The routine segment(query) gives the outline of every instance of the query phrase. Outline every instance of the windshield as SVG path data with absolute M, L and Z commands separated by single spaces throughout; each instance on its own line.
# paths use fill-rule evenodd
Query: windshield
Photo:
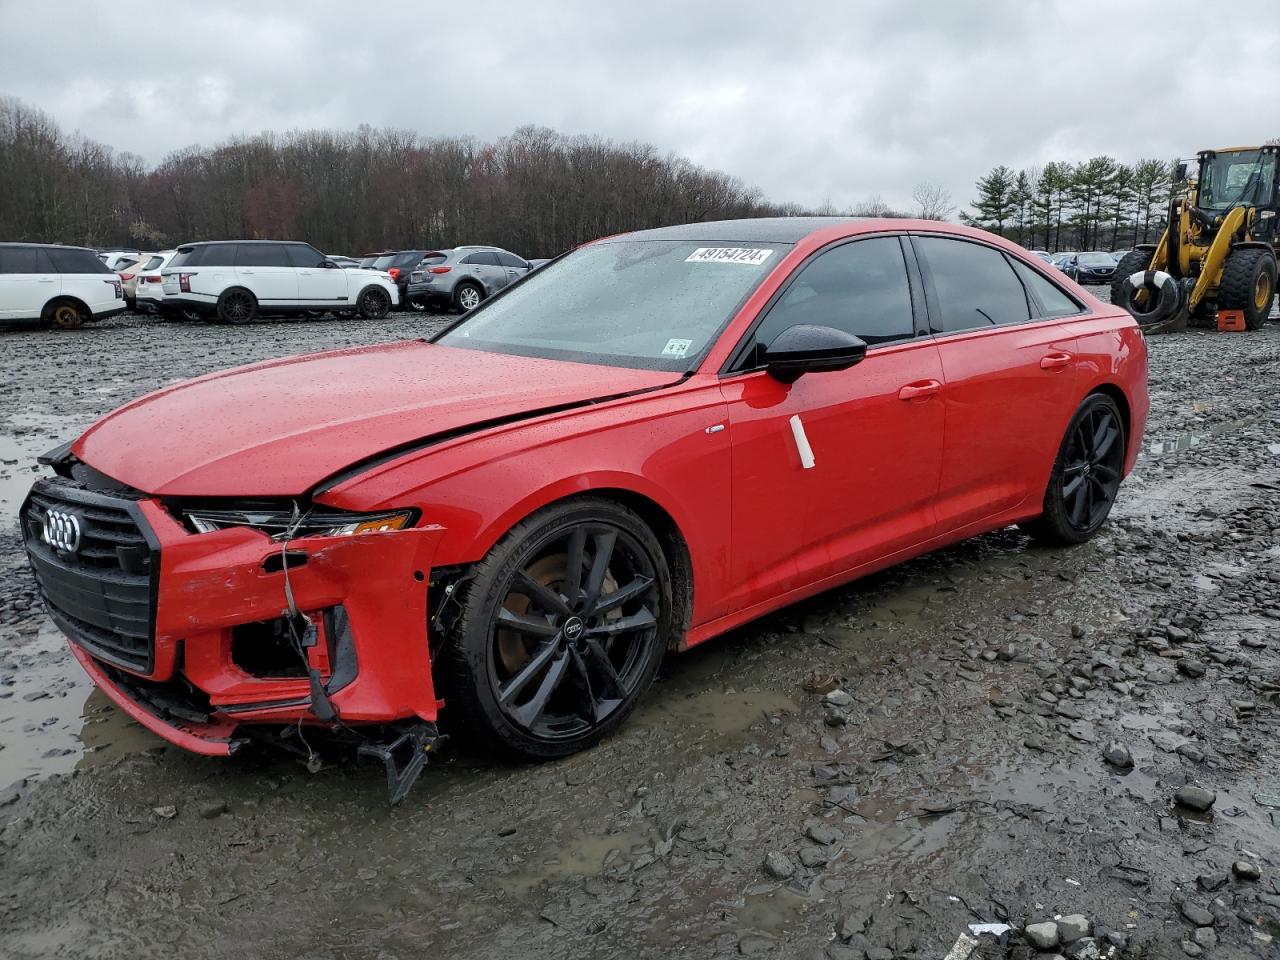
M 1266 205 L 1270 203 L 1272 190 L 1276 175 L 1276 154 L 1258 151 L 1219 154 L 1203 161 L 1201 168 L 1198 203 L 1199 208 L 1214 210 L 1226 210 L 1238 205 Z
M 621 240 L 595 243 L 541 269 L 492 302 L 487 303 L 439 337 L 437 342 L 455 347 L 645 369 L 683 371 L 693 367 L 740 305 L 790 248 L 791 244 L 754 242 L 744 247 L 726 243 L 660 240 Z
M 1114 259 L 1111 254 L 1103 253 L 1085 253 L 1079 255 L 1078 262 L 1082 265 L 1102 266 L 1105 265 L 1109 266 L 1114 263 Z

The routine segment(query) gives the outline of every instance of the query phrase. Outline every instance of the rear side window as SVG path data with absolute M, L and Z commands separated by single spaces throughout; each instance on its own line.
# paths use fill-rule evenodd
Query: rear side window
M 529 265 L 526 261 L 506 251 L 498 251 L 495 254 L 500 264 L 506 267 L 511 267 L 523 269 L 528 269 Z
M 1048 319 L 1075 315 L 1082 311 L 1081 306 L 1072 299 L 1055 284 L 1035 269 L 1013 258 L 1014 268 L 1031 295 L 1033 311 L 1036 319 Z
M 461 263 L 467 265 L 485 265 L 496 266 L 500 264 L 494 253 L 486 251 L 471 254 L 464 258 Z
M 197 250 L 187 261 L 187 265 L 200 266 L 234 266 L 236 262 L 237 250 L 237 245 L 231 244 L 211 244 Z
M 897 237 L 879 237 L 843 244 L 821 254 L 804 267 L 763 321 L 756 334 L 757 348 L 766 347 L 782 332 L 792 326 L 804 324 L 834 327 L 856 335 L 872 346 L 913 337 L 915 331 L 909 283 L 901 245 Z
M 288 257 L 292 266 L 300 268 L 318 268 L 327 258 L 312 246 L 298 243 L 285 245 Z
M 53 266 L 44 250 L 38 247 L 0 247 L 0 273 L 7 274 L 32 274 L 53 272 Z
M 102 260 L 91 251 L 71 248 L 46 248 L 46 252 L 52 264 L 53 269 L 60 273 L 67 274 L 108 274 L 112 272 Z
M 288 267 L 292 266 L 289 254 L 284 244 L 258 243 L 245 243 L 234 245 L 238 248 L 236 263 L 237 267 Z
M 970 242 L 936 237 L 919 237 L 914 240 L 915 247 L 925 260 L 935 297 L 936 316 L 930 316 L 934 333 L 948 333 L 1025 322 L 1031 317 L 1026 291 L 1001 251 Z

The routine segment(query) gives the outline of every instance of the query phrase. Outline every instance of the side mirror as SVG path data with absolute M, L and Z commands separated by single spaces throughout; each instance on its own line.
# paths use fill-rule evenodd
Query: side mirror
M 1188 167 L 1187 163 L 1185 161 L 1178 163 L 1173 180 L 1174 183 L 1179 183 L 1184 181 L 1187 179 Z
M 867 343 L 855 335 L 831 327 L 801 324 L 793 326 L 781 332 L 764 351 L 763 362 L 769 375 L 783 383 L 792 383 L 805 373 L 846 370 L 865 359 Z
M 330 269 L 338 269 L 338 264 L 332 260 L 326 259 L 320 264 L 321 268 Z

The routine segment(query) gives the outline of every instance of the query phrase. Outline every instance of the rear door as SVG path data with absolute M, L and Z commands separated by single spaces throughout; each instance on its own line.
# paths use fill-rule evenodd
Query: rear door
M 942 371 L 937 345 L 924 328 L 922 293 L 912 281 L 905 243 L 895 235 L 848 241 L 820 252 L 799 268 L 740 350 L 735 362 L 742 371 L 723 380 L 733 452 L 733 584 L 728 609 L 735 609 L 889 556 L 932 536 L 942 453 Z M 759 354 L 782 331 L 798 323 L 831 326 L 853 333 L 870 344 L 864 361 L 845 371 L 806 374 L 792 384 L 781 383 L 760 368 Z
M 916 236 L 912 239 L 924 280 L 932 331 L 938 343 L 945 382 L 945 438 L 938 506 L 938 532 L 949 532 L 1042 498 L 1056 452 L 1077 400 L 1076 338 L 1063 330 L 1059 318 L 1083 308 L 1036 269 L 1000 250 L 977 241 L 949 236 Z
M 299 280 L 297 271 L 291 262 L 285 243 L 240 243 L 235 245 L 236 251 L 235 271 L 238 284 L 252 291 L 262 307 L 291 306 L 297 303 L 299 294 Z
M 0 246 L 0 319 L 38 319 L 45 304 L 61 292 L 61 279 L 44 250 L 36 246 Z
M 60 275 L 62 295 L 75 297 L 85 303 L 94 314 L 116 309 L 120 306 L 123 295 L 121 279 L 113 272 L 91 251 L 85 249 L 49 247 L 45 251 L 54 268 Z
M 330 261 L 319 251 L 306 243 L 291 243 L 285 245 L 290 262 L 296 270 L 298 286 L 298 299 L 305 304 L 324 304 L 343 303 L 348 302 L 348 277 L 345 270 L 332 266 L 326 267 L 321 265 Z
M 479 281 L 487 293 L 491 294 L 506 284 L 506 275 L 505 268 L 501 267 L 495 254 L 489 251 L 477 251 L 464 256 L 459 265 L 465 268 L 464 272 L 469 274 Z

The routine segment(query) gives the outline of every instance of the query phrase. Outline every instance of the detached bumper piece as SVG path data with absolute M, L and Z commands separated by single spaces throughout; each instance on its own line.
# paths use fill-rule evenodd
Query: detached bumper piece
M 435 751 L 447 741 L 448 736 L 439 734 L 435 724 L 419 721 L 411 724 L 397 737 L 386 742 L 367 741 L 358 747 L 359 756 L 383 761 L 388 781 L 388 800 L 391 805 L 398 805 L 407 795 L 428 762 L 428 754 Z

